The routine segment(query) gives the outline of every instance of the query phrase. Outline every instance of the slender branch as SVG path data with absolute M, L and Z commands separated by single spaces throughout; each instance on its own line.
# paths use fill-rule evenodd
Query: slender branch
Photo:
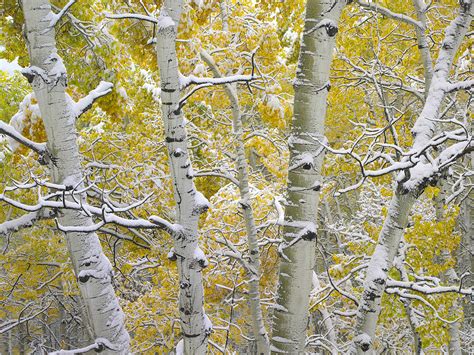
M 106 18 L 113 19 L 135 19 L 150 22 L 156 24 L 158 24 L 158 19 L 153 17 L 139 14 L 125 13 L 123 14 L 105 14 Z
M 455 83 L 451 84 L 447 84 L 446 87 L 445 92 L 447 93 L 451 93 L 456 91 L 465 90 L 467 91 L 472 89 L 473 87 L 474 89 L 474 80 L 465 80 L 467 81 L 462 81 Z
M 34 142 L 20 134 L 14 127 L 0 120 L 0 133 L 8 136 L 16 141 L 21 144 L 31 149 L 41 155 L 45 154 L 47 151 L 46 147 L 46 143 L 40 143 Z
M 102 221 L 96 224 L 89 226 L 61 227 L 58 225 L 63 232 L 91 232 L 96 231 L 108 223 L 113 223 L 126 228 L 151 229 L 163 229 L 173 235 L 178 235 L 181 229 L 179 225 L 173 224 L 157 216 L 150 216 L 148 220 L 139 218 L 137 219 L 128 219 L 117 215 L 111 210 L 110 205 L 103 205 L 101 208 L 89 205 L 84 202 L 80 203 L 67 200 L 64 196 L 62 201 L 51 201 L 40 198 L 36 205 L 26 204 L 12 199 L 0 193 L 0 200 L 17 208 L 30 212 L 37 212 L 44 208 L 59 209 L 57 210 L 65 209 L 82 211 L 90 215 L 102 217 Z M 125 209 L 115 210 L 122 213 Z
M 370 3 L 362 0 L 357 0 L 357 2 L 361 7 L 380 13 L 385 16 L 414 26 L 420 29 L 420 30 L 424 30 L 424 27 L 422 23 L 406 15 L 394 12 L 380 5 L 374 3 Z
M 69 10 L 77 1 L 78 0 L 70 0 L 61 10 L 59 13 L 55 14 L 54 15 L 50 23 L 50 27 L 54 27 Z
M 11 232 L 17 231 L 21 229 L 33 226 L 36 221 L 44 219 L 52 219 L 54 215 L 45 213 L 43 209 L 38 211 L 29 213 L 17 218 L 10 220 L 4 222 L 0 224 L 0 235 L 5 235 Z
M 74 104 L 74 112 L 77 118 L 90 109 L 95 101 L 111 92 L 113 87 L 113 84 L 109 82 L 101 81 L 98 86 L 87 95 Z

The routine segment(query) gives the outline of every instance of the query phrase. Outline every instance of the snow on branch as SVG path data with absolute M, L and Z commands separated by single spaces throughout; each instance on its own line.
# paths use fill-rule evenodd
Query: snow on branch
M 98 99 L 106 95 L 112 91 L 113 85 L 111 82 L 101 81 L 97 87 L 93 90 L 86 96 L 81 99 L 77 102 L 73 104 L 73 110 L 76 118 L 80 117 L 81 115 L 91 108 L 94 102 Z
M 106 13 L 105 16 L 110 19 L 135 19 L 150 22 L 156 24 L 158 24 L 159 20 L 157 18 L 150 16 L 132 13 L 114 14 L 110 14 Z
M 415 140 L 412 147 L 416 149 L 425 144 L 432 137 L 436 124 L 435 120 L 438 118 L 439 110 L 444 98 L 447 81 L 455 55 L 469 27 L 472 20 L 471 9 L 473 5 L 469 2 L 467 6 L 462 6 L 460 14 L 453 20 L 447 28 L 445 34 L 434 70 L 434 74 L 425 105 L 412 130 Z
M 14 127 L 0 120 L 0 134 L 6 135 L 14 140 L 19 143 L 31 149 L 41 155 L 44 155 L 47 151 L 46 147 L 46 143 L 40 143 L 34 142 L 20 134 Z
M 372 11 L 377 12 L 385 16 L 408 24 L 417 27 L 423 31 L 425 30 L 423 25 L 421 22 L 414 19 L 409 16 L 402 14 L 394 12 L 378 4 L 372 2 L 368 2 L 361 0 L 357 0 L 357 2 L 360 6 L 364 8 Z
M 59 13 L 50 15 L 51 19 L 49 27 L 51 28 L 55 26 L 61 19 L 77 1 L 78 0 L 70 0 L 60 11 Z
M 184 77 L 181 73 L 179 79 L 180 85 L 180 89 L 182 90 L 192 85 L 202 85 L 206 84 L 211 85 L 221 85 L 233 83 L 238 82 L 245 82 L 243 83 L 249 82 L 255 79 L 255 75 L 236 75 L 219 78 L 212 77 L 204 78 L 197 77 L 193 75 L 185 76 Z
M 31 212 L 14 219 L 6 221 L 0 224 L 0 235 L 5 235 L 11 232 L 14 232 L 24 228 L 32 227 L 36 221 L 43 219 L 53 219 L 53 214 L 44 213 L 44 210 L 38 210 L 40 211 Z
M 35 318 L 49 309 L 51 305 L 51 303 L 49 303 L 49 304 L 35 313 L 34 312 L 31 316 L 24 317 L 20 315 L 18 319 L 10 320 L 8 320 L 0 324 L 0 334 L 2 334 L 6 333 L 15 327 L 21 324 L 29 321 Z M 28 306 L 27 305 L 23 311 L 28 307 Z
M 120 350 L 115 347 L 110 341 L 104 338 L 97 338 L 94 343 L 82 348 L 75 349 L 71 350 L 61 350 L 48 353 L 48 355 L 67 355 L 82 354 L 87 353 L 93 350 L 97 353 L 101 352 L 107 349 L 109 350 L 116 351 Z
M 407 282 L 388 279 L 386 284 L 387 289 L 402 289 L 414 291 L 427 295 L 446 293 L 458 293 L 464 295 L 474 295 L 474 291 L 472 287 L 470 288 L 461 288 L 461 286 L 426 286 L 416 282 Z
M 443 150 L 439 156 L 434 161 L 426 163 L 420 162 L 411 169 L 409 171 L 410 176 L 407 181 L 403 182 L 403 186 L 406 190 L 411 191 L 424 186 L 428 183 L 435 182 L 442 173 L 444 171 L 458 159 L 463 156 L 473 151 L 474 151 L 474 142 L 471 137 L 470 141 L 465 141 L 454 144 Z M 406 173 L 404 173 L 399 179 L 402 180 Z
M 107 224 L 111 223 L 125 228 L 136 229 L 162 229 L 175 236 L 181 234 L 181 229 L 179 225 L 173 224 L 157 216 L 150 216 L 148 220 L 140 218 L 130 219 L 119 216 L 117 213 L 123 213 L 144 203 L 148 197 L 143 200 L 122 208 L 115 207 L 106 201 L 101 207 L 92 206 L 83 201 L 82 197 L 75 193 L 75 189 L 72 189 L 68 186 L 54 185 L 61 190 L 45 197 L 39 196 L 37 204 L 27 204 L 7 197 L 4 193 L 0 195 L 0 200 L 16 208 L 32 213 L 37 213 L 44 209 L 52 209 L 55 211 L 63 209 L 67 209 L 81 211 L 87 215 L 97 217 L 101 219 L 98 223 L 87 226 L 74 226 L 68 227 L 57 225 L 60 230 L 66 232 L 93 232 L 97 231 Z
M 466 81 L 462 81 L 455 83 L 451 84 L 447 84 L 445 90 L 446 93 L 450 93 L 461 90 L 472 90 L 470 89 L 474 88 L 474 80 L 468 80 Z

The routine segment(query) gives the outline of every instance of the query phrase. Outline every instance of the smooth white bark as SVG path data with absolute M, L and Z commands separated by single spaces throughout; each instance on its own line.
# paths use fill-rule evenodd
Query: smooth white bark
M 180 101 L 181 86 L 176 49 L 176 40 L 183 3 L 181 0 L 164 0 L 158 20 L 157 45 L 157 56 L 160 73 L 161 85 L 162 116 L 165 128 L 166 144 L 169 155 L 170 171 L 174 187 L 177 222 L 182 227 L 180 232 L 175 234 L 175 241 L 174 252 L 178 268 L 180 289 L 179 296 L 179 308 L 183 339 L 179 344 L 178 348 L 186 354 L 205 354 L 207 349 L 207 339 L 212 327 L 203 309 L 204 297 L 204 292 L 202 280 L 202 269 L 207 265 L 207 261 L 198 245 L 198 225 L 199 217 L 209 206 L 207 201 L 204 197 L 195 187 L 193 180 L 194 175 L 191 164 L 184 116 L 179 105 Z
M 82 178 L 81 158 L 76 141 L 75 118 L 68 96 L 65 91 L 67 76 L 62 60 L 57 53 L 54 27 L 50 26 L 54 15 L 47 0 L 29 0 L 22 3 L 25 20 L 25 30 L 31 65 L 24 73 L 32 84 L 41 113 L 48 139 L 47 147 L 52 159 L 49 163 L 53 183 L 69 185 L 80 182 Z M 129 344 L 129 337 L 124 325 L 124 316 L 112 286 L 112 267 L 103 252 L 96 233 L 66 233 L 66 239 L 75 274 L 78 278 L 81 295 L 86 308 L 87 316 L 96 338 L 106 339 L 108 346 L 104 349 L 105 353 L 127 353 Z M 63 226 L 88 226 L 92 224 L 92 219 L 79 211 L 63 210 L 58 219 Z
M 433 67 L 429 44 L 427 36 L 426 37 L 427 21 L 425 11 L 427 6 L 424 2 L 424 0 L 413 0 L 416 12 L 418 22 L 422 25 L 421 27 L 417 26 L 415 27 L 418 43 L 418 47 L 421 54 L 421 58 L 424 70 L 425 86 L 425 97 L 427 96 L 430 88 L 433 75 Z
M 321 169 L 323 158 L 321 143 L 324 139 L 324 131 L 328 92 L 330 88 L 329 75 L 339 18 L 346 1 L 318 0 L 309 0 L 306 5 L 305 23 L 295 84 L 294 117 L 289 144 L 290 152 L 290 164 L 288 176 L 288 192 L 283 231 L 284 246 L 280 248 L 281 252 L 278 292 L 274 316 L 271 351 L 275 353 L 289 353 L 294 354 L 304 352 L 309 312 L 309 298 L 312 287 L 312 275 L 315 264 L 316 246 L 316 225 L 321 179 Z
M 372 351 L 378 317 L 381 310 L 381 298 L 386 286 L 387 274 L 392 265 L 395 256 L 402 236 L 407 225 L 409 213 L 417 197 L 423 188 L 420 184 L 415 186 L 415 191 L 410 191 L 405 188 L 403 181 L 407 178 L 404 171 L 400 176 L 376 247 L 369 264 L 364 284 L 364 290 L 360 300 L 355 333 L 350 353 L 366 353 Z M 472 3 L 467 1 L 461 3 L 461 12 L 447 28 L 445 38 L 442 44 L 436 65 L 434 69 L 433 80 L 423 109 L 412 130 L 415 137 L 412 148 L 416 150 L 422 149 L 430 140 L 435 132 L 436 122 L 445 94 L 445 85 L 448 79 L 454 57 L 468 29 L 472 19 Z
M 238 173 L 238 182 L 241 200 L 240 204 L 245 223 L 248 245 L 250 259 L 248 263 L 250 267 L 249 274 L 249 291 L 248 295 L 252 319 L 253 336 L 256 343 L 256 352 L 259 354 L 267 354 L 269 351 L 269 338 L 265 327 L 260 299 L 259 283 L 261 274 L 260 267 L 260 253 L 257 236 L 257 232 L 250 194 L 248 165 L 246 160 L 241 111 L 236 87 L 229 84 L 225 84 L 224 88 L 231 104 L 233 123 L 234 142 L 236 155 L 236 165 Z M 212 57 L 206 51 L 201 51 L 201 57 L 210 67 L 214 75 L 218 78 L 222 78 L 222 75 Z

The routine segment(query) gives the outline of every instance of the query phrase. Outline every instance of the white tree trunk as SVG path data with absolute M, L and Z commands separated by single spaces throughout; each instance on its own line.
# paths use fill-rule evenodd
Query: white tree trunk
M 460 321 L 448 325 L 449 343 L 448 348 L 450 354 L 461 355 L 460 328 Z M 434 199 L 436 211 L 436 219 L 438 222 L 442 222 L 444 218 L 444 207 L 448 187 L 445 181 L 440 181 L 438 185 L 440 192 Z M 454 268 L 449 268 L 439 275 L 442 281 L 449 285 L 450 284 L 460 281 Z M 439 262 L 444 263 L 451 255 L 450 250 L 442 250 L 441 253 Z M 449 310 L 450 314 L 450 318 L 454 318 L 452 315 L 459 306 L 456 300 Z
M 174 187 L 177 221 L 182 228 L 179 234 L 175 236 L 175 254 L 177 261 L 180 288 L 179 297 L 179 308 L 183 340 L 177 347 L 186 354 L 206 354 L 207 339 L 212 327 L 203 309 L 204 297 L 204 292 L 202 280 L 202 268 L 208 264 L 198 245 L 198 225 L 199 217 L 209 206 L 207 201 L 200 192 L 196 190 L 193 180 L 193 174 L 188 147 L 188 142 L 185 124 L 185 119 L 179 106 L 180 96 L 180 77 L 176 52 L 176 38 L 183 4 L 181 0 L 164 0 L 158 20 L 157 45 L 157 58 L 160 71 L 161 85 L 162 117 L 164 121 L 167 148 L 169 155 L 170 171 Z
M 427 25 L 427 21 L 425 13 L 426 5 L 423 0 L 413 0 L 414 4 L 418 21 L 423 25 L 423 30 L 416 26 L 415 27 L 417 38 L 418 43 L 418 47 L 420 51 L 422 63 L 424 68 L 425 86 L 425 98 L 428 94 L 431 83 L 433 74 L 433 67 L 429 44 L 428 39 L 425 32 Z
M 420 325 L 418 318 L 413 308 L 412 302 L 409 298 L 405 298 L 401 300 L 405 308 L 408 321 L 412 330 L 414 346 L 415 354 L 419 354 L 423 353 L 422 343 L 421 338 L 417 329 Z M 403 236 L 399 247 L 399 252 L 394 262 L 394 265 L 398 270 L 400 274 L 400 280 L 406 282 L 410 282 L 409 277 L 405 267 L 406 251 L 406 243 Z
M 467 288 L 474 287 L 474 258 L 474 190 L 471 190 L 462 203 L 459 219 L 459 223 L 462 231 L 462 236 L 461 243 L 458 254 L 457 269 L 459 275 L 468 274 L 470 275 L 463 280 L 463 286 Z M 464 316 L 462 321 L 461 328 L 464 338 L 462 341 L 472 345 L 474 337 L 474 304 L 472 296 L 465 296 L 462 300 L 462 304 Z M 474 154 L 470 153 L 465 162 L 471 169 L 474 169 Z M 469 351 L 465 344 L 462 354 L 468 354 Z
M 269 351 L 269 338 L 265 327 L 260 299 L 259 283 L 261 274 L 260 269 L 260 253 L 258 243 L 256 226 L 251 201 L 249 186 L 249 179 L 248 166 L 245 154 L 245 150 L 241 112 L 236 86 L 227 83 L 224 87 L 231 104 L 233 123 L 234 142 L 236 154 L 236 164 L 238 172 L 239 189 L 241 199 L 240 203 L 244 219 L 246 230 L 250 257 L 249 264 L 252 270 L 249 270 L 249 300 L 252 319 L 253 336 L 256 342 L 256 350 L 258 354 L 267 354 Z M 221 78 L 222 76 L 216 64 L 210 55 L 202 50 L 201 56 L 211 69 L 215 77 Z
M 320 0 L 307 0 L 305 23 L 295 84 L 294 117 L 289 144 L 290 152 L 290 164 L 288 176 L 288 194 L 283 231 L 284 242 L 287 247 L 283 247 L 280 265 L 278 293 L 274 316 L 272 339 L 272 352 L 290 353 L 294 354 L 304 352 L 309 309 L 309 298 L 312 286 L 312 275 L 315 264 L 316 230 L 323 157 L 321 143 L 324 139 L 324 133 L 330 69 L 339 19 L 346 1 Z
M 71 102 L 65 91 L 67 76 L 62 61 L 57 52 L 55 38 L 55 31 L 51 24 L 53 16 L 48 0 L 23 0 L 22 4 L 25 19 L 27 43 L 32 67 L 24 73 L 32 83 L 48 138 L 48 149 L 54 160 L 50 164 L 52 181 L 59 184 L 74 185 L 82 181 L 81 158 L 76 142 L 75 115 L 72 110 Z M 104 345 L 106 353 L 115 351 L 126 354 L 129 344 L 129 337 L 124 325 L 124 316 L 112 286 L 112 266 L 102 250 L 99 239 L 95 233 L 66 233 L 67 244 L 75 273 L 78 278 L 80 291 L 86 308 L 88 318 L 96 339 Z M 92 219 L 79 211 L 64 210 L 59 217 L 60 224 L 67 226 L 88 226 L 92 224 Z
M 365 353 L 371 351 L 375 334 L 377 322 L 381 309 L 381 298 L 384 291 L 388 272 L 391 267 L 399 245 L 400 240 L 407 225 L 409 213 L 420 191 L 406 191 L 403 180 L 399 181 L 390 205 L 389 210 L 379 237 L 378 243 L 370 261 L 364 283 L 364 290 L 359 305 L 356 328 L 351 353 Z M 436 121 L 445 95 L 444 86 L 448 79 L 454 57 L 468 29 L 472 19 L 472 7 L 471 2 L 461 2 L 461 13 L 448 27 L 434 70 L 433 81 L 423 109 L 412 131 L 415 137 L 412 148 L 416 150 L 421 149 L 430 139 L 433 135 L 436 127 Z

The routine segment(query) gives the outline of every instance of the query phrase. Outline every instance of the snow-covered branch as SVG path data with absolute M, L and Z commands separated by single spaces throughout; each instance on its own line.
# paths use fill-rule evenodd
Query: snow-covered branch
M 216 77 L 201 78 L 193 75 L 186 76 L 180 75 L 179 81 L 180 85 L 180 91 L 192 85 L 221 85 L 234 83 L 239 82 L 247 83 L 255 79 L 257 77 L 253 75 L 234 75 L 220 78 Z
M 396 13 L 378 4 L 372 2 L 368 2 L 361 0 L 357 0 L 357 2 L 360 6 L 364 8 L 372 11 L 377 12 L 387 17 L 409 24 L 418 28 L 424 31 L 424 27 L 422 23 L 404 14 Z
M 139 14 L 131 13 L 125 13 L 121 14 L 105 14 L 106 18 L 113 19 L 135 19 L 150 22 L 156 24 L 158 24 L 158 19 L 154 17 Z
M 20 230 L 20 229 L 30 227 L 34 225 L 38 220 L 45 219 L 51 219 L 55 217 L 51 214 L 45 212 L 45 210 L 38 210 L 40 211 L 31 212 L 14 219 L 6 221 L 0 224 L 0 235 L 3 235 Z
M 474 88 L 474 80 L 465 80 L 467 81 L 462 81 L 455 83 L 451 84 L 447 84 L 446 87 L 445 91 L 446 93 L 450 93 L 461 90 L 472 90 L 470 89 Z
M 104 338 L 97 338 L 94 343 L 82 348 L 79 348 L 71 350 L 61 350 L 48 353 L 48 355 L 67 355 L 82 354 L 87 353 L 93 350 L 97 353 L 101 352 L 107 349 L 112 351 L 116 350 L 112 343 L 106 339 Z
M 84 113 L 91 108 L 93 104 L 97 99 L 102 97 L 106 95 L 112 91 L 113 85 L 111 82 L 101 81 L 98 86 L 87 95 L 74 104 L 73 107 L 74 112 L 77 118 L 81 116 Z
M 29 321 L 35 318 L 41 314 L 48 310 L 51 305 L 52 304 L 48 304 L 47 306 L 29 316 L 25 317 L 20 316 L 18 319 L 6 321 L 4 323 L 0 324 L 0 334 L 3 334 L 9 331 L 15 327 L 19 325 Z
M 73 192 L 66 194 L 66 187 L 62 193 L 63 197 L 61 201 L 39 198 L 37 204 L 28 204 L 17 201 L 8 197 L 4 194 L 0 194 L 0 200 L 16 208 L 32 213 L 37 213 L 46 208 L 57 210 L 61 209 L 82 211 L 87 215 L 101 218 L 100 222 L 86 226 L 58 226 L 63 232 L 92 232 L 97 231 L 105 225 L 109 223 L 115 224 L 125 228 L 144 229 L 163 229 L 173 235 L 177 235 L 181 232 L 179 226 L 171 223 L 157 216 L 150 216 L 148 220 L 139 218 L 135 219 L 130 219 L 119 216 L 115 213 L 125 212 L 133 207 L 137 207 L 138 203 L 126 208 L 116 208 L 108 203 L 103 205 L 101 208 L 89 205 L 80 198 L 77 200 Z M 52 194 L 57 198 L 62 194 Z M 74 201 L 65 198 L 70 196 Z
M 60 11 L 59 13 L 51 15 L 52 19 L 51 17 L 50 27 L 54 27 L 69 10 L 77 1 L 78 0 L 70 0 Z
M 459 286 L 436 286 L 434 287 L 422 285 L 416 282 L 406 282 L 389 279 L 388 278 L 386 288 L 389 289 L 405 289 L 418 292 L 427 295 L 437 294 L 444 293 L 458 293 L 464 295 L 474 295 L 474 292 L 472 288 L 462 288 Z
M 34 142 L 29 139 L 25 137 L 14 128 L 10 125 L 0 120 L 0 133 L 8 136 L 16 141 L 21 144 L 31 149 L 41 155 L 45 155 L 47 151 L 46 147 L 46 143 L 40 143 Z

